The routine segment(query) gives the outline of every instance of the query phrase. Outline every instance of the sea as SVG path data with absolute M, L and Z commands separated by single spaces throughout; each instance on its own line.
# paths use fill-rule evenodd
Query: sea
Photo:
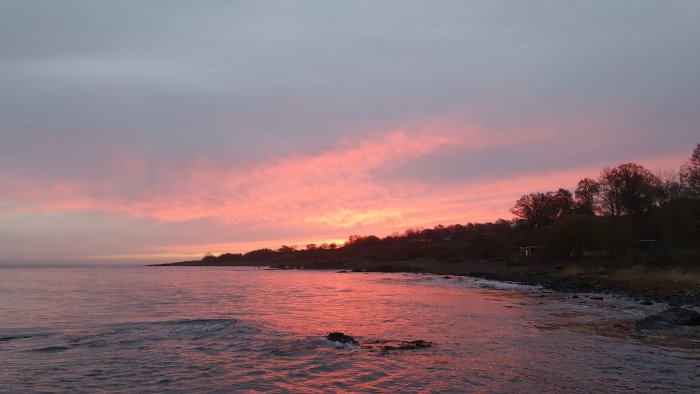
M 170 392 L 375 393 L 561 393 L 620 392 L 641 393 L 700 392 L 700 339 L 698 330 L 687 328 L 654 332 L 635 329 L 634 322 L 665 307 L 609 295 L 562 294 L 540 288 L 464 277 L 395 273 L 366 273 L 296 270 L 274 270 L 252 267 L 10 267 L 0 268 L 0 393 L 48 392 Z M 360 345 L 330 341 L 325 337 L 332 331 L 352 336 Z M 402 349 L 400 345 L 420 340 L 429 346 Z

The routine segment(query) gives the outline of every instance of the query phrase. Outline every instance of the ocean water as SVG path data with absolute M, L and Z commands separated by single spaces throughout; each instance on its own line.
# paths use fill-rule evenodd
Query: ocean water
M 700 392 L 700 339 L 698 329 L 684 329 L 658 333 L 635 330 L 631 322 L 659 310 L 663 305 L 642 306 L 632 301 L 605 296 L 603 300 L 553 293 L 537 288 L 504 284 L 475 279 L 411 274 L 341 273 L 322 271 L 279 271 L 256 268 L 210 267 L 126 267 L 118 268 L 0 268 L 0 392 L 303 392 L 481 392 L 485 393 L 542 392 Z M 424 339 L 434 344 L 429 348 L 384 351 L 380 344 Z M 340 331 L 373 348 L 345 346 L 324 339 L 330 331 Z

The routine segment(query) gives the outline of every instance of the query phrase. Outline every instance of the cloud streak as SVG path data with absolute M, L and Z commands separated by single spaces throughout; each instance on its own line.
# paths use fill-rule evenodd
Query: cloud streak
M 302 154 L 278 159 L 245 168 L 229 168 L 205 158 L 180 162 L 163 162 L 148 168 L 145 160 L 131 156 L 113 161 L 108 179 L 85 181 L 61 180 L 57 182 L 46 180 L 33 181 L 3 172 L 1 181 L 7 186 L 4 198 L 15 201 L 19 210 L 47 210 L 51 211 L 88 210 L 104 211 L 165 221 L 179 221 L 215 218 L 234 223 L 246 222 L 299 224 L 317 210 L 326 210 L 330 207 L 353 205 L 360 207 L 368 201 L 381 198 L 385 191 L 380 185 L 372 184 L 369 171 L 379 168 L 391 168 L 414 158 L 429 154 L 443 146 L 462 142 L 456 136 L 424 134 L 415 136 L 399 130 L 386 133 L 381 138 L 354 143 L 346 142 L 330 150 L 314 155 Z M 133 182 L 145 178 L 152 179 L 155 183 L 147 186 L 148 190 L 134 190 Z
M 412 161 L 437 154 L 447 147 L 458 148 L 466 154 L 493 146 L 521 143 L 526 140 L 548 138 L 549 132 L 520 133 L 513 137 L 491 135 L 475 127 L 466 127 L 442 121 L 432 121 L 418 127 L 370 133 L 376 136 L 354 141 L 347 140 L 317 154 L 301 154 L 263 160 L 257 164 L 241 168 L 233 167 L 204 158 L 175 162 L 163 162 L 149 165 L 147 160 L 129 154 L 113 160 L 104 179 L 84 181 L 78 180 L 28 180 L 3 172 L 1 181 L 8 186 L 3 198 L 13 201 L 15 210 L 75 211 L 97 211 L 168 222 L 214 219 L 230 224 L 254 224 L 258 226 L 312 226 L 347 229 L 372 225 L 407 225 L 416 215 L 415 201 L 431 195 L 431 185 L 406 179 L 388 179 L 377 175 L 383 172 L 390 172 Z M 143 184 L 144 179 L 152 180 L 152 184 Z

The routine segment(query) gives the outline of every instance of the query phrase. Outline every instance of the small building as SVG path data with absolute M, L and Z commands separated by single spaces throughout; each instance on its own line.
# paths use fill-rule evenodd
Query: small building
M 519 247 L 520 255 L 520 259 L 538 260 L 546 258 L 547 252 L 547 246 L 526 246 L 524 247 Z

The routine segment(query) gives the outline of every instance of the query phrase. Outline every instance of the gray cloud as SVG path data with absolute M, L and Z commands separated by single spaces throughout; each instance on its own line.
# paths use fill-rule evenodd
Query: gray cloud
M 9 122 L 7 129 L 21 128 L 66 133 L 99 133 L 108 125 L 151 145 L 165 136 L 190 148 L 189 132 L 204 135 L 204 150 L 230 134 L 242 144 L 264 145 L 271 136 L 283 132 L 303 140 L 330 136 L 337 130 L 372 122 L 392 122 L 438 113 L 459 113 L 479 123 L 527 122 L 546 116 L 577 116 L 610 111 L 610 106 L 642 113 L 686 106 L 698 100 L 698 79 L 694 77 L 700 58 L 694 49 L 699 6 L 692 2 L 588 2 L 584 3 L 540 2 L 402 2 L 401 8 L 390 2 L 357 2 L 341 5 L 324 2 L 59 2 L 3 2 L 2 84 L 11 95 L 3 101 L 3 118 Z
M 20 175 L 41 179 L 87 179 L 105 176 L 118 156 L 127 152 L 155 166 L 164 161 L 209 157 L 232 166 L 267 160 L 293 152 L 319 152 L 338 143 L 396 127 L 411 127 L 436 118 L 449 118 L 456 124 L 475 125 L 489 133 L 507 135 L 546 126 L 554 129 L 556 137 L 528 145 L 528 151 L 517 145 L 466 154 L 455 149 L 438 158 L 432 156 L 381 176 L 389 178 L 415 178 L 427 182 L 451 182 L 617 159 L 677 152 L 696 144 L 700 97 L 699 3 L 695 1 L 364 1 L 342 2 L 312 1 L 62 1 L 4 0 L 0 4 L 0 166 Z M 583 150 L 574 142 L 606 139 L 607 145 Z M 579 126 L 582 118 L 597 127 L 585 130 Z

